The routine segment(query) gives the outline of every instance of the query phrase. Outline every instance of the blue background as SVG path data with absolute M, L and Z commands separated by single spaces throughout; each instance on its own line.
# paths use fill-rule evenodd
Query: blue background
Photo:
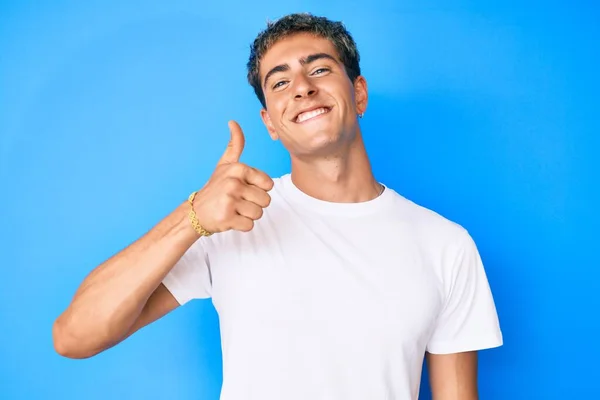
M 594 2 L 440 1 L 267 1 L 252 3 L 225 0 L 217 2 L 172 1 L 0 2 L 0 174 L 1 184 L 0 397 L 4 399 L 217 399 L 222 378 L 218 320 L 210 301 L 197 301 L 181 308 L 107 352 L 87 360 L 66 360 L 53 352 L 50 327 L 90 270 L 145 232 L 206 181 L 228 141 L 227 120 L 236 119 L 246 132 L 247 144 L 242 160 L 275 176 L 288 172 L 288 157 L 279 143 L 271 141 L 259 117 L 259 104 L 245 80 L 249 45 L 268 20 L 296 11 L 308 11 L 344 21 L 358 42 L 371 100 L 362 124 L 376 177 L 409 198 L 465 226 L 478 243 L 494 293 L 504 333 L 505 347 L 481 353 L 480 382 L 482 399 L 572 399 L 598 395 L 599 279 L 598 242 L 599 121 L 598 116 L 600 14 Z M 425 383 L 422 398 L 430 398 Z

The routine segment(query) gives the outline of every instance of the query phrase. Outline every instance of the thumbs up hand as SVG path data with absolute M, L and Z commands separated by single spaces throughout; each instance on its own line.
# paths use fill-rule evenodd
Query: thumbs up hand
M 194 207 L 199 223 L 207 230 L 214 233 L 235 230 L 246 232 L 252 230 L 254 226 L 254 222 L 262 217 L 263 211 L 270 203 L 271 199 L 268 193 L 272 188 L 274 183 L 270 177 L 263 172 L 239 162 L 245 143 L 243 131 L 237 122 L 230 120 L 229 125 L 231 137 L 227 147 L 208 182 L 197 194 L 194 200 Z

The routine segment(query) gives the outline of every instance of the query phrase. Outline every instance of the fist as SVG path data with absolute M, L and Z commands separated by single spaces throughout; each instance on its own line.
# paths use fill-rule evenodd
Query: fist
M 213 233 L 235 230 L 247 232 L 253 229 L 255 221 L 262 217 L 264 209 L 270 204 L 271 198 L 268 192 L 273 188 L 274 182 L 268 175 L 263 172 L 239 162 L 245 143 L 243 131 L 235 121 L 230 121 L 229 126 L 231 138 L 226 149 L 209 180 L 206 184 L 197 194 L 194 200 L 194 208 L 199 222 L 203 228 Z

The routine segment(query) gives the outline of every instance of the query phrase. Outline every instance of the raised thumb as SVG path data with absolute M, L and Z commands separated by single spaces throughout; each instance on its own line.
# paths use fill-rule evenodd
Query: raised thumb
M 230 132 L 230 140 L 225 151 L 220 160 L 218 164 L 232 163 L 239 162 L 239 160 L 243 151 L 245 143 L 245 140 L 243 132 L 240 126 L 237 122 L 233 121 L 229 121 L 228 125 Z

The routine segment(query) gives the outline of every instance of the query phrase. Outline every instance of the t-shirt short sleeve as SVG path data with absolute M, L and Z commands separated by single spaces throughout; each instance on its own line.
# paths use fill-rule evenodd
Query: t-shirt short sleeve
M 193 299 L 203 299 L 211 297 L 211 278 L 207 254 L 206 253 L 201 239 L 199 239 L 185 252 L 181 259 L 177 262 L 173 268 L 164 278 L 162 282 L 181 306 Z
M 446 277 L 448 282 L 444 284 L 446 296 L 446 300 L 441 313 L 438 317 L 433 333 L 427 346 L 427 352 L 434 354 L 446 354 L 487 349 L 502 346 L 503 340 L 495 304 L 480 255 L 472 237 L 464 230 L 452 266 Z

